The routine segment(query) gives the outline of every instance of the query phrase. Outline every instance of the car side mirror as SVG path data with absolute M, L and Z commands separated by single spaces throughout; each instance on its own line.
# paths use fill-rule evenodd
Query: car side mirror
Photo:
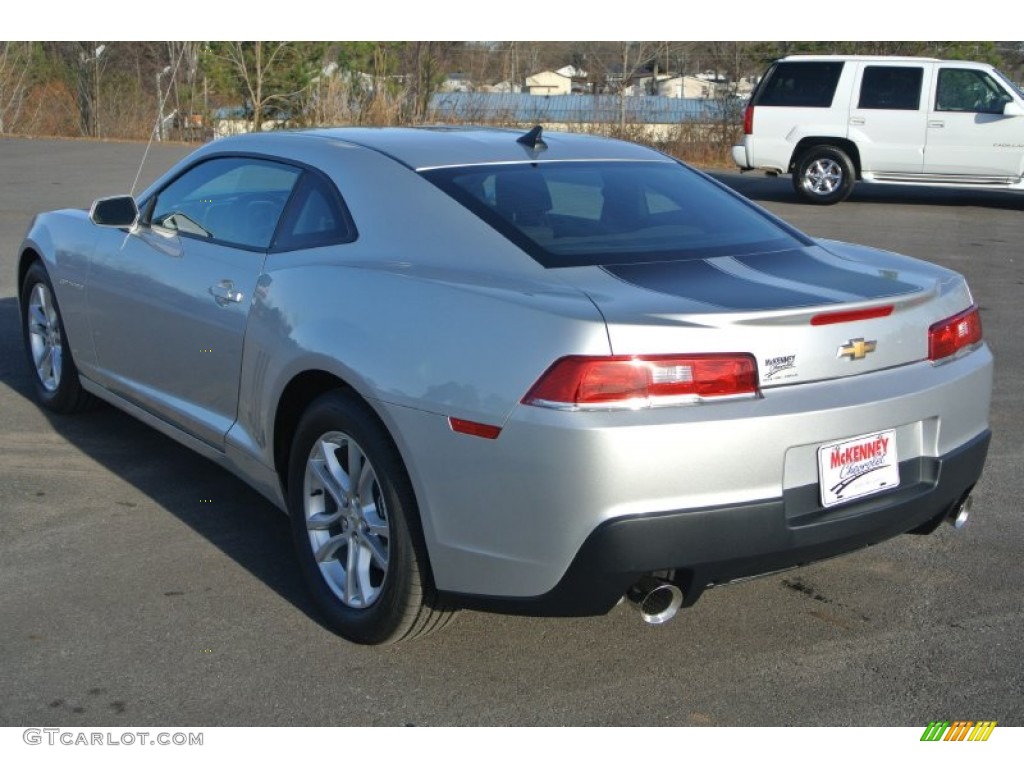
M 1006 116 L 1024 116 L 1024 107 L 1013 101 L 1007 101 L 1003 107 L 1002 114 Z
M 90 221 L 99 226 L 122 228 L 133 228 L 139 219 L 139 210 L 133 197 L 126 195 L 98 199 L 93 203 L 89 213 Z

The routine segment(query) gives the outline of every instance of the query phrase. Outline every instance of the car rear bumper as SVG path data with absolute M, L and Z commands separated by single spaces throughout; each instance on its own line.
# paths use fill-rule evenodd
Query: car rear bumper
M 521 405 L 506 419 L 496 440 L 456 433 L 443 415 L 380 403 L 380 411 L 405 461 L 416 496 L 435 585 L 443 592 L 535 603 L 573 584 L 573 599 L 583 599 L 583 592 L 606 595 L 581 612 L 600 612 L 613 592 L 618 600 L 634 573 L 665 569 L 694 570 L 712 562 L 798 550 L 815 537 L 814 526 L 836 521 L 829 538 L 843 539 L 849 525 L 842 518 L 871 511 L 874 504 L 908 503 L 894 525 L 873 516 L 864 522 L 875 541 L 916 527 L 954 503 L 981 472 L 952 489 L 944 473 L 940 488 L 927 486 L 948 460 L 987 431 L 993 361 L 985 346 L 941 366 L 926 361 L 841 379 L 766 388 L 761 397 L 702 405 L 615 411 L 565 411 Z M 869 500 L 832 507 L 828 514 L 817 513 L 821 448 L 847 439 L 894 430 L 901 471 L 899 488 Z M 622 552 L 617 535 L 600 545 L 621 523 L 631 530 L 653 525 L 658 532 L 646 558 L 640 546 L 631 565 L 580 566 L 595 559 L 589 552 Z M 662 525 L 679 526 L 671 558 L 662 557 Z M 749 549 L 765 544 L 762 528 L 776 530 L 767 549 Z M 864 542 L 840 542 L 835 552 L 856 548 Z M 722 553 L 707 549 L 722 538 Z M 733 577 L 715 572 L 712 580 Z M 595 580 L 612 582 L 609 590 Z M 815 559 L 799 555 L 793 562 Z
M 732 146 L 731 151 L 733 160 L 741 170 L 752 170 L 753 166 L 749 162 L 747 150 L 746 146 L 741 144 Z
M 489 597 L 447 593 L 455 603 L 491 611 L 532 615 L 600 615 L 611 609 L 640 576 L 656 571 L 674 571 L 672 580 L 684 591 L 684 605 L 692 605 L 707 587 L 799 566 L 853 551 L 917 529 L 926 532 L 957 510 L 981 476 L 990 440 L 988 429 L 956 450 L 939 457 L 919 457 L 900 463 L 901 488 L 827 510 L 820 506 L 817 484 L 787 489 L 781 498 L 742 504 L 615 518 L 596 528 L 583 544 L 560 582 L 546 594 L 529 598 Z

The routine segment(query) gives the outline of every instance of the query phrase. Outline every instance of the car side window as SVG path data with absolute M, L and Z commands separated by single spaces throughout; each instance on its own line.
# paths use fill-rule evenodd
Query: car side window
M 935 107 L 937 111 L 963 112 L 1001 114 L 1006 103 L 1012 100 L 990 75 L 979 70 L 951 68 L 941 68 L 939 72 Z
M 779 62 L 770 71 L 763 86 L 755 96 L 755 106 L 810 107 L 827 108 L 831 106 L 838 82 L 844 66 L 843 62 Z
M 149 214 L 148 222 L 153 226 L 176 231 L 182 235 L 212 240 L 246 248 L 265 250 L 269 247 L 282 212 L 302 171 L 292 166 L 257 158 L 225 157 L 208 160 L 190 169 L 173 181 L 158 194 Z
M 866 66 L 863 71 L 858 109 L 867 109 L 918 110 L 920 106 L 920 100 L 923 78 L 923 67 Z
M 358 237 L 354 224 L 346 206 L 335 188 L 328 180 L 318 173 L 305 171 L 285 212 L 272 248 L 276 252 L 286 251 L 352 242 Z

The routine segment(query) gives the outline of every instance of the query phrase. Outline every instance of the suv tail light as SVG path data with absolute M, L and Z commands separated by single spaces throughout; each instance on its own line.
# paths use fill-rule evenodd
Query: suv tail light
M 963 349 L 973 346 L 982 340 L 982 328 L 979 309 L 973 304 L 970 308 L 954 316 L 933 324 L 929 329 L 929 360 L 936 361 L 947 358 Z
M 757 363 L 751 354 L 707 354 L 700 355 L 583 357 L 569 356 L 556 361 L 540 378 L 521 401 L 525 404 L 560 409 L 646 408 L 654 406 L 695 403 L 710 399 L 758 395 Z
M 749 103 L 744 110 L 743 130 L 745 135 L 753 135 L 754 105 Z

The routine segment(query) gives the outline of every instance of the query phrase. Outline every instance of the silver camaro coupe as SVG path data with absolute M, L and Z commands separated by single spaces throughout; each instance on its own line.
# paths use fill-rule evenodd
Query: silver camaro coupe
M 349 129 L 252 134 L 214 141 L 180 162 L 140 196 L 104 198 L 85 210 L 58 210 L 35 217 L 21 248 L 17 271 L 24 342 L 39 401 L 54 412 L 73 412 L 103 399 L 233 471 L 290 515 L 301 570 L 329 626 L 361 644 L 392 642 L 441 627 L 459 606 L 540 615 L 592 615 L 606 612 L 625 596 L 651 624 L 664 621 L 714 586 L 848 552 L 906 532 L 928 533 L 945 520 L 962 525 L 986 458 L 993 364 L 973 297 L 961 275 L 925 262 L 856 245 L 813 239 L 677 160 L 638 145 L 581 135 L 487 129 Z

